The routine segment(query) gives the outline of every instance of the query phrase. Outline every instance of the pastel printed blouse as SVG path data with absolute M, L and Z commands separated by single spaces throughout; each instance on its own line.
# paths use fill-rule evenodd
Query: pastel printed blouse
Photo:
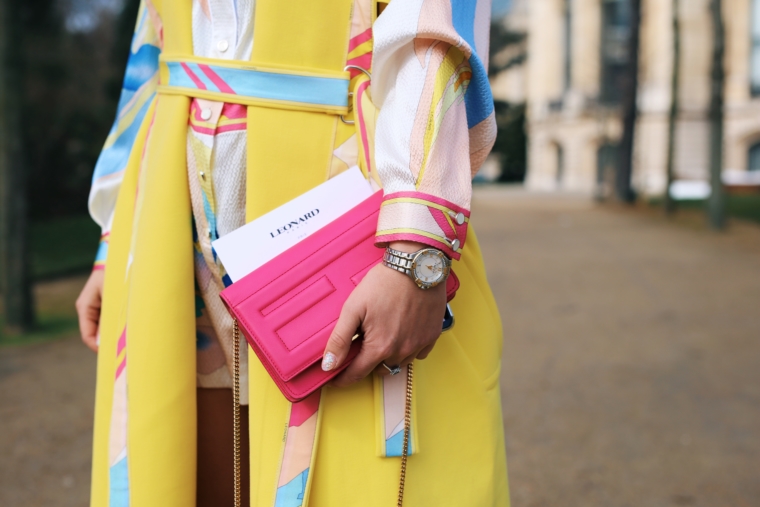
M 458 259 L 466 240 L 471 200 L 471 180 L 492 147 L 496 130 L 486 71 L 491 0 L 393 0 L 371 26 L 371 0 L 355 0 L 354 17 L 364 17 L 365 30 L 351 37 L 349 62 L 372 71 L 372 99 L 380 109 L 375 136 L 375 162 L 385 193 L 377 230 L 378 245 L 398 240 L 409 240 L 431 245 Z M 196 312 L 198 336 L 198 384 L 202 387 L 230 387 L 231 339 L 232 322 L 217 296 L 229 281 L 211 249 L 211 241 L 245 224 L 246 107 L 194 98 L 189 111 L 187 147 L 188 176 L 195 227 Z M 161 20 L 150 0 L 142 0 L 116 119 L 97 164 L 89 200 L 90 213 L 104 230 L 95 268 L 103 268 L 107 256 L 108 236 L 119 188 L 131 149 L 158 84 L 158 60 L 161 50 Z M 253 42 L 254 0 L 193 0 L 193 46 L 195 55 L 220 59 L 249 60 Z M 340 146 L 340 156 L 349 166 L 355 165 L 358 149 Z M 365 44 L 370 51 L 360 51 Z

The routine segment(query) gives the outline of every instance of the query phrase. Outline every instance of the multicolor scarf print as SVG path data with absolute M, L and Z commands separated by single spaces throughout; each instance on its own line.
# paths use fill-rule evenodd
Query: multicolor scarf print
M 375 159 L 388 198 L 394 201 L 383 207 L 379 220 L 377 238 L 379 245 L 401 239 L 432 245 L 458 260 L 465 243 L 471 196 L 471 181 L 493 145 L 496 131 L 492 98 L 486 72 L 490 10 L 490 0 L 406 0 L 391 2 L 374 26 L 375 41 L 374 74 L 382 78 L 373 80 L 373 99 L 380 109 L 377 125 Z M 440 215 L 441 207 L 445 208 L 445 217 Z
M 123 175 L 139 129 L 142 124 L 150 104 L 155 95 L 158 82 L 158 58 L 161 51 L 161 23 L 155 8 L 150 0 L 144 0 L 140 6 L 137 23 L 131 46 L 116 118 L 95 168 L 89 200 L 89 207 L 92 218 L 106 231 L 109 229 L 113 211 Z
M 110 484 L 110 507 L 129 507 L 129 480 L 127 454 L 127 371 L 126 367 L 127 359 L 126 348 L 127 334 L 125 328 L 118 342 L 117 347 L 116 362 L 117 366 L 115 378 L 111 423 L 109 448 Z
M 107 260 L 108 247 L 109 233 L 107 232 L 102 234 L 99 245 L 96 255 L 93 269 L 97 270 L 101 270 L 105 268 L 106 258 Z
M 300 402 L 292 404 L 289 418 L 277 488 L 275 503 L 275 507 L 299 507 L 303 505 L 308 491 L 309 472 L 313 463 L 318 423 L 321 394 L 319 390 Z
M 187 138 L 187 170 L 194 220 L 194 247 L 196 295 L 197 386 L 208 388 L 232 388 L 233 349 L 231 340 L 233 323 L 219 296 L 219 291 L 232 283 L 210 244 L 213 240 L 245 224 L 244 207 L 247 110 L 244 106 L 194 98 L 190 108 Z M 241 403 L 248 404 L 247 373 L 247 348 L 244 342 L 241 348 Z
M 382 457 L 402 457 L 405 425 L 405 414 L 407 391 L 407 368 L 405 367 L 398 375 L 378 377 L 374 378 L 375 400 L 377 414 L 376 423 L 379 437 L 377 454 Z M 412 402 L 412 420 L 410 426 L 410 436 L 408 450 L 408 455 L 412 455 L 418 452 L 417 426 L 415 423 L 416 411 Z
M 220 300 L 219 292 L 231 282 L 211 245 L 213 241 L 245 224 L 246 147 L 247 108 L 239 104 L 196 98 L 191 101 L 187 133 L 187 167 L 194 221 L 194 257 L 195 261 L 197 378 L 198 386 L 208 388 L 232 388 L 233 322 Z M 231 60 L 249 58 L 252 44 L 253 16 L 253 2 L 232 2 L 228 0 L 194 0 L 192 10 L 193 53 L 198 57 Z M 202 89 L 230 91 L 229 86 L 209 65 L 184 62 L 178 64 L 180 72 Z M 241 402 L 248 404 L 247 349 L 243 340 L 241 351 Z M 226 47 L 219 46 L 219 40 L 225 41 Z
M 91 216 L 104 229 L 96 256 L 94 269 L 104 269 L 107 261 L 111 223 L 120 185 L 139 130 L 145 119 L 152 101 L 155 96 L 158 79 L 158 59 L 161 49 L 161 24 L 156 10 L 150 0 L 144 0 L 140 5 L 136 27 L 131 46 L 116 118 L 95 168 L 89 202 Z M 127 361 L 127 331 L 125 326 L 116 346 L 116 369 L 114 381 L 109 436 L 109 507 L 129 507 L 130 496 L 127 447 L 128 413 Z

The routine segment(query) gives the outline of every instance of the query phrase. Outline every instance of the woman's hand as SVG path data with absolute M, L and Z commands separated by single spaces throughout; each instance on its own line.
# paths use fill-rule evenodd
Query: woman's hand
M 94 270 L 82 290 L 76 302 L 76 307 L 82 340 L 86 346 L 95 352 L 98 352 L 98 341 L 104 274 L 104 270 Z
M 442 331 L 442 324 L 447 300 L 445 282 L 429 290 L 421 290 L 408 276 L 380 264 L 371 269 L 350 296 L 344 305 L 339 319 L 326 347 L 323 362 L 323 369 L 330 370 L 337 368 L 346 358 L 354 335 L 361 330 L 363 337 L 362 349 L 346 370 L 336 377 L 332 384 L 336 386 L 347 386 L 364 378 L 374 370 L 381 375 L 389 373 L 382 363 L 392 367 L 398 365 L 405 366 L 416 358 L 423 359 L 430 353 Z M 405 242 L 392 244 L 392 248 L 413 253 L 426 245 Z

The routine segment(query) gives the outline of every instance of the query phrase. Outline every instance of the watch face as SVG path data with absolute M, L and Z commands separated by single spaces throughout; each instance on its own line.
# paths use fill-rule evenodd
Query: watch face
M 435 284 L 439 282 L 444 278 L 446 265 L 442 254 L 433 250 L 425 250 L 418 255 L 415 260 L 414 274 L 419 281 L 425 284 Z

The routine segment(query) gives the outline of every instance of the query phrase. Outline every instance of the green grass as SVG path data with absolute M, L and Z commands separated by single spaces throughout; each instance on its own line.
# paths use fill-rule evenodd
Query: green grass
M 50 315 L 37 315 L 37 321 L 34 328 L 30 331 L 22 334 L 12 335 L 7 335 L 2 332 L 3 326 L 3 321 L 0 317 L 0 347 L 9 346 L 30 344 L 50 341 L 70 336 L 78 329 L 78 322 L 76 316 Z
M 729 217 L 744 219 L 760 223 L 760 194 L 730 194 L 726 196 L 726 210 Z M 684 209 L 706 209 L 707 204 L 706 200 L 686 200 L 678 202 L 677 207 Z M 653 198 L 648 203 L 653 206 L 663 206 L 663 198 Z
M 37 282 L 86 273 L 91 270 L 99 241 L 100 229 L 89 216 L 81 216 L 65 217 L 31 224 L 29 232 L 30 272 L 33 281 Z M 34 328 L 28 332 L 17 335 L 9 335 L 3 332 L 3 319 L 0 311 L 0 347 L 48 341 L 70 336 L 79 328 L 73 305 L 79 287 L 75 284 L 62 295 L 54 290 L 50 292 L 43 288 L 36 299 L 36 322 Z
M 729 195 L 727 201 L 727 208 L 729 215 L 735 217 L 753 221 L 760 223 L 760 195 Z
M 65 217 L 42 222 L 32 223 L 30 228 L 29 247 L 30 251 L 31 275 L 34 280 L 48 279 L 70 274 L 86 272 L 91 269 L 98 246 L 100 234 L 100 228 L 90 217 L 84 216 Z

